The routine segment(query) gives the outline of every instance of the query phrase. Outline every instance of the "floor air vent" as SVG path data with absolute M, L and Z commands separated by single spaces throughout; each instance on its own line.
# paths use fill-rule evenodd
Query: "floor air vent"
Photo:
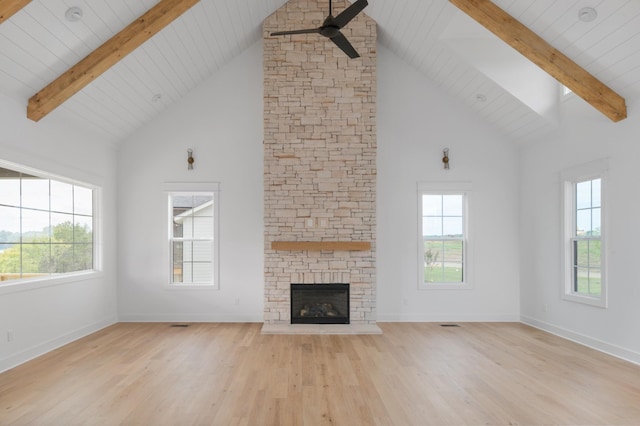
M 459 325 L 457 324 L 441 324 L 442 327 L 459 327 Z
M 171 324 L 170 327 L 185 328 L 189 326 L 188 324 Z

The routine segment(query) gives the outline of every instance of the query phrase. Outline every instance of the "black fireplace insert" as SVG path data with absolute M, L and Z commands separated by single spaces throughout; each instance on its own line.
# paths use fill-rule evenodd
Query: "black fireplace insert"
M 291 305 L 291 324 L 350 324 L 349 293 L 349 284 L 293 284 L 292 282 L 290 295 Z

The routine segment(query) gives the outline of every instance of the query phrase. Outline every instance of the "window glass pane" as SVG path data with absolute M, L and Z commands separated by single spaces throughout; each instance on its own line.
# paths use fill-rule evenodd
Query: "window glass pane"
M 462 217 L 443 217 L 443 235 L 448 236 L 458 236 L 462 237 L 463 233 L 462 226 Z
M 443 235 L 442 230 L 442 221 L 441 217 L 423 217 L 423 236 L 438 237 Z
M 0 277 L 4 280 L 15 279 L 20 278 L 21 264 L 21 245 L 16 244 L 9 246 L 7 245 L 0 249 Z
M 574 240 L 574 265 L 582 267 L 589 267 L 589 240 Z
M 193 261 L 198 262 L 210 262 L 212 258 L 213 253 L 213 249 L 211 241 L 194 241 L 192 246 L 193 250 Z
M 193 281 L 193 263 L 189 262 L 186 262 L 182 264 L 182 270 L 183 276 L 182 274 L 183 283 L 192 283 Z
M 93 192 L 91 189 L 78 186 L 73 186 L 74 194 L 74 201 L 73 199 L 74 206 L 73 210 L 75 214 L 78 214 L 92 216 L 93 212 L 93 198 L 92 196 Z
M 22 194 L 22 208 L 29 208 L 47 210 L 49 209 L 49 180 L 35 177 L 22 178 L 22 186 L 21 190 Z
M 8 207 L 0 206 L 0 244 L 6 242 L 20 242 L 20 209 L 15 207 Z
M 9 170 L 0 168 L 0 204 L 19 207 L 20 205 L 20 183 L 19 174 Z
M 92 241 L 92 225 L 93 225 L 91 217 L 81 216 L 75 216 L 74 218 L 75 224 L 73 230 L 74 243 L 87 243 Z
M 595 207 L 601 207 L 601 179 L 596 179 L 592 181 L 592 206 Z
M 175 242 L 175 240 L 172 244 L 172 250 L 173 280 L 175 282 L 183 282 L 183 268 L 182 264 L 184 256 L 183 255 L 183 250 L 184 242 Z
M 443 195 L 443 216 L 462 216 L 462 203 L 463 195 Z
M 444 245 L 444 241 L 424 241 L 424 266 L 425 270 L 424 279 L 425 282 L 440 282 L 442 278 L 442 272 L 443 264 L 442 262 Z
M 174 263 L 173 266 L 173 277 L 172 282 L 176 283 L 180 283 L 184 282 L 183 273 L 183 267 L 182 263 Z
M 175 221 L 175 216 L 174 219 L 172 229 L 174 239 L 175 238 L 179 238 L 183 237 L 183 225 L 182 221 Z
M 576 184 L 576 209 L 582 209 L 591 207 L 591 181 L 587 181 L 585 182 L 581 182 Z
M 602 243 L 598 240 L 579 240 L 574 242 L 574 292 L 598 297 L 601 293 L 601 255 L 600 248 Z
M 22 244 L 22 270 L 23 274 L 48 274 L 50 267 L 50 254 L 51 244 L 43 244 L 29 243 L 27 244 Z
M 53 213 L 51 215 L 52 236 L 53 242 L 64 243 L 73 243 L 73 232 L 72 228 L 73 220 L 73 215 L 69 214 Z
M 591 209 L 584 210 L 578 210 L 576 213 L 576 236 L 587 236 L 591 234 L 592 227 L 591 222 Z
M 442 216 L 442 195 L 436 195 L 424 194 L 422 197 L 423 206 L 422 211 L 423 216 Z
M 73 266 L 73 270 L 78 271 L 88 270 L 93 269 L 93 244 L 74 244 L 73 246 L 74 254 L 73 259 L 74 261 Z
M 192 221 L 193 221 L 193 238 L 200 239 L 206 238 L 207 239 L 213 239 L 213 231 L 214 225 L 212 217 L 194 217 Z
M 193 266 L 192 282 L 197 283 L 207 283 L 212 281 L 212 264 L 208 262 L 206 263 L 195 263 L 191 266 Z
M 592 296 L 601 296 L 601 270 L 598 268 L 590 268 L 589 271 L 589 285 L 588 294 Z
M 67 213 L 73 213 L 73 185 L 56 181 L 51 181 L 51 210 L 56 212 Z
M 592 211 L 592 230 L 591 235 L 596 236 L 602 235 L 601 234 L 601 209 L 599 208 L 594 208 Z
M 184 241 L 182 244 L 182 261 L 185 262 L 192 262 L 193 260 L 193 242 L 191 241 Z M 175 260 L 175 256 L 174 254 L 174 258 Z
M 178 224 L 181 224 L 182 237 L 185 238 L 194 238 L 194 234 L 193 217 L 179 217 L 177 221 Z
M 189 195 L 176 195 L 178 194 L 172 196 L 172 201 L 171 205 L 173 210 L 176 215 L 181 213 L 192 208 L 193 206 L 193 196 Z
M 601 268 L 601 240 L 588 240 L 588 263 L 590 267 L 595 268 Z
M 583 294 L 589 294 L 589 269 L 584 267 L 577 267 L 576 270 L 576 279 L 577 279 L 576 283 L 575 292 Z
M 23 242 L 31 242 L 35 241 L 42 242 L 49 242 L 49 212 L 45 211 L 22 209 L 22 236 Z
M 74 266 L 74 246 L 71 244 L 52 244 L 51 249 L 51 273 L 63 273 L 75 271 Z
M 425 268 L 424 281 L 426 283 L 436 283 L 443 282 L 443 265 L 442 261 L 433 261 L 430 266 Z
M 202 216 L 213 217 L 213 195 L 199 195 L 194 197 L 194 207 L 193 212 L 194 216 Z
M 443 245 L 444 254 L 443 258 L 444 266 L 444 271 L 443 282 L 462 282 L 463 278 L 462 274 L 463 268 L 463 241 L 445 241 Z

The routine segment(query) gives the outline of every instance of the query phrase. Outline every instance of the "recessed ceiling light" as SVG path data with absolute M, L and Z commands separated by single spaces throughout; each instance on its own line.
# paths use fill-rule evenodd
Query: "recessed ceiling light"
M 579 10 L 578 15 L 580 21 L 586 22 L 590 22 L 594 21 L 597 17 L 597 12 L 594 8 L 590 7 L 584 7 Z
M 476 100 L 480 102 L 485 102 L 487 99 L 485 95 L 483 94 L 477 94 L 476 96 Z
M 154 95 L 153 96 L 151 100 L 155 103 L 159 102 L 162 98 L 162 94 L 158 93 Z
M 79 7 L 75 6 L 68 9 L 65 14 L 66 19 L 71 22 L 76 22 L 82 19 L 83 15 L 82 9 Z

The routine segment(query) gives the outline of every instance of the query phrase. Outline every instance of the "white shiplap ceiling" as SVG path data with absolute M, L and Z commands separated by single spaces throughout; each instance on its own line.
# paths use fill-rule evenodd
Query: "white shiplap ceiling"
M 162 110 L 189 92 L 261 37 L 263 20 L 287 1 L 283 0 L 202 0 L 158 34 L 43 119 L 82 123 L 109 135 L 112 141 L 120 142 Z M 366 13 L 378 22 L 380 43 L 486 119 L 514 141 L 531 140 L 554 127 L 558 120 L 552 108 L 546 115 L 538 112 L 494 76 L 512 68 L 514 73 L 522 72 L 520 67 L 494 56 L 504 45 L 445 0 L 370 0 Z M 157 3 L 157 0 L 35 0 L 0 26 L 0 91 L 26 106 L 29 98 Z M 640 98 L 640 0 L 495 0 L 494 2 L 628 100 L 629 116 L 633 119 L 633 107 Z M 598 10 L 598 18 L 589 24 L 578 20 L 578 11 L 587 5 Z M 83 20 L 69 23 L 64 14 L 72 5 L 83 9 Z M 327 9 L 328 0 L 309 0 L 310 8 Z M 339 12 L 346 3 L 335 0 L 335 10 Z M 525 84 L 532 80 L 517 75 Z M 486 99 L 483 103 L 477 99 L 480 94 Z M 464 54 L 471 51 L 472 46 L 476 55 Z M 485 51 L 486 56 L 476 54 Z

